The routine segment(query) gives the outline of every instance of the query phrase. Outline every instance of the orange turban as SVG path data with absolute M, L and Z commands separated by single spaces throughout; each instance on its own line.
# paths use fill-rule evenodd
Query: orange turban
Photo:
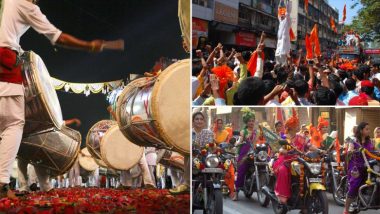
M 292 108 L 292 116 L 288 119 L 287 119 L 285 123 L 285 127 L 292 128 L 297 128 L 299 125 L 299 119 L 296 112 L 294 108 Z

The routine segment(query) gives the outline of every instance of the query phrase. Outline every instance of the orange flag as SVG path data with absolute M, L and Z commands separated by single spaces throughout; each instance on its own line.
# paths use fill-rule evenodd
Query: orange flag
M 306 59 L 311 60 L 313 58 L 312 47 L 310 39 L 308 34 L 306 34 L 305 42 L 306 50 Z
M 342 22 L 344 23 L 346 19 L 346 4 L 344 5 L 343 14 L 343 18 Z
M 321 134 L 317 129 L 316 127 L 312 126 L 310 128 L 311 141 L 312 145 L 313 145 L 318 148 L 322 147 L 321 146 L 321 144 L 323 140 L 323 138 Z
M 295 35 L 292 29 L 293 28 L 290 28 L 289 33 L 290 37 L 290 41 L 295 41 L 296 39 Z
M 332 16 L 330 16 L 330 24 L 332 28 L 332 29 L 336 34 L 337 32 L 337 28 L 336 30 L 335 22 Z
M 318 32 L 318 28 L 317 24 L 315 24 L 311 32 L 310 36 L 310 40 L 311 42 L 314 46 L 314 50 L 315 56 L 321 56 L 320 44 L 319 41 Z
M 337 158 L 336 156 L 337 162 L 339 165 L 341 161 L 340 158 L 340 143 L 338 137 L 337 137 L 335 141 L 335 147 Z
M 252 55 L 250 59 L 247 64 L 247 67 L 250 72 L 251 76 L 255 76 L 254 75 L 256 71 L 257 65 L 257 63 L 258 55 L 256 50 Z M 261 54 L 261 58 L 263 61 L 264 63 L 265 59 L 265 56 L 263 52 Z
M 304 5 L 304 9 L 306 14 L 308 14 L 308 0 L 305 0 Z

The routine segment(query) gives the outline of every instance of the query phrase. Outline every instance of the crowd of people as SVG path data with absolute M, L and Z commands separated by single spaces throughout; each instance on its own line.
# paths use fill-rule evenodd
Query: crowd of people
M 306 60 L 301 50 L 287 58 L 286 64 L 279 64 L 266 58 L 263 54 L 264 43 L 261 43 L 253 53 L 249 51 L 238 52 L 234 49 L 226 50 L 220 42 L 216 47 L 212 48 L 209 44 L 202 49 L 196 50 L 193 58 L 192 87 L 193 105 L 250 105 L 283 106 L 300 105 L 304 106 L 313 105 L 379 105 L 380 95 L 380 82 L 379 65 L 369 60 L 363 64 L 342 59 L 337 54 L 329 58 L 317 58 L 313 60 Z
M 276 176 L 275 193 L 278 198 L 281 205 L 286 205 L 292 194 L 291 189 L 291 177 L 289 163 L 290 160 L 301 153 L 314 152 L 324 155 L 329 152 L 342 150 L 343 155 L 350 158 L 347 159 L 346 172 L 348 176 L 348 190 L 345 208 L 345 213 L 347 213 L 350 205 L 358 194 L 359 188 L 367 177 L 365 164 L 360 152 L 360 148 L 365 148 L 370 151 L 379 150 L 380 134 L 380 127 L 375 128 L 373 134 L 374 138 L 370 138 L 371 132 L 368 122 L 361 122 L 360 124 L 353 126 L 352 132 L 345 140 L 343 144 L 336 141 L 337 133 L 334 129 L 330 134 L 328 132 L 330 125 L 326 119 L 320 117 L 316 127 L 304 124 L 300 125 L 297 113 L 294 109 L 292 115 L 285 121 L 276 121 L 274 127 L 267 127 L 271 130 L 278 136 L 278 150 L 275 152 L 271 152 L 270 158 L 275 160 L 271 168 Z M 212 127 L 207 127 L 205 114 L 200 111 L 193 112 L 193 148 L 204 148 L 206 144 L 213 143 L 220 145 L 223 143 L 230 144 L 236 155 L 236 163 L 226 170 L 225 181 L 229 189 L 231 199 L 235 201 L 238 200 L 239 191 L 243 189 L 245 175 L 248 171 L 247 160 L 247 153 L 259 144 L 267 141 L 262 139 L 263 134 L 257 124 L 264 121 L 257 121 L 255 117 L 255 112 L 248 108 L 242 108 L 242 119 L 245 125 L 240 132 L 232 131 L 234 127 L 223 124 L 223 120 L 219 118 L 215 118 Z M 222 139 L 220 133 L 224 132 L 228 133 Z M 281 144 L 281 141 L 289 142 L 288 146 Z M 270 147 L 275 146 L 272 143 Z M 346 161 L 343 159 L 338 161 Z

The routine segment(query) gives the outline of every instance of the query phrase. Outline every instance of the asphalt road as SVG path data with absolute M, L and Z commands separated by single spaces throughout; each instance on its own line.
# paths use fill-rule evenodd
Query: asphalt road
M 261 207 L 257 200 L 256 193 L 253 194 L 252 198 L 248 199 L 245 197 L 242 191 L 240 191 L 239 196 L 239 200 L 237 201 L 233 201 L 229 198 L 225 198 L 223 202 L 224 208 L 224 214 L 264 214 L 269 213 L 267 214 L 272 214 L 274 213 L 272 209 L 271 204 L 266 208 Z M 336 205 L 331 194 L 327 193 L 327 195 L 329 202 L 329 213 L 336 214 L 342 214 L 343 212 L 343 207 Z M 360 213 L 367 214 L 380 214 L 380 210 L 376 211 L 373 210 L 369 211 L 364 211 Z M 300 210 L 295 210 L 290 212 L 288 213 L 290 214 L 298 214 Z M 197 210 L 193 213 L 197 214 L 201 214 L 204 213 L 200 210 Z

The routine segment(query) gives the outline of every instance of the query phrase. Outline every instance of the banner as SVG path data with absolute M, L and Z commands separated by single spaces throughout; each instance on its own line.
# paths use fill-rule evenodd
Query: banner
M 256 45 L 256 37 L 253 33 L 245 32 L 239 32 L 235 33 L 235 44 L 238 45 L 242 46 L 255 47 Z
M 117 80 L 108 82 L 94 83 L 76 83 L 68 82 L 52 77 L 51 76 L 51 80 L 53 85 L 56 90 L 63 90 L 67 92 L 73 92 L 77 94 L 81 94 L 82 93 L 86 95 L 87 96 L 91 94 L 89 93 L 98 93 L 103 92 L 101 93 L 105 94 L 110 91 L 119 87 L 124 87 L 124 81 L 122 80 Z

